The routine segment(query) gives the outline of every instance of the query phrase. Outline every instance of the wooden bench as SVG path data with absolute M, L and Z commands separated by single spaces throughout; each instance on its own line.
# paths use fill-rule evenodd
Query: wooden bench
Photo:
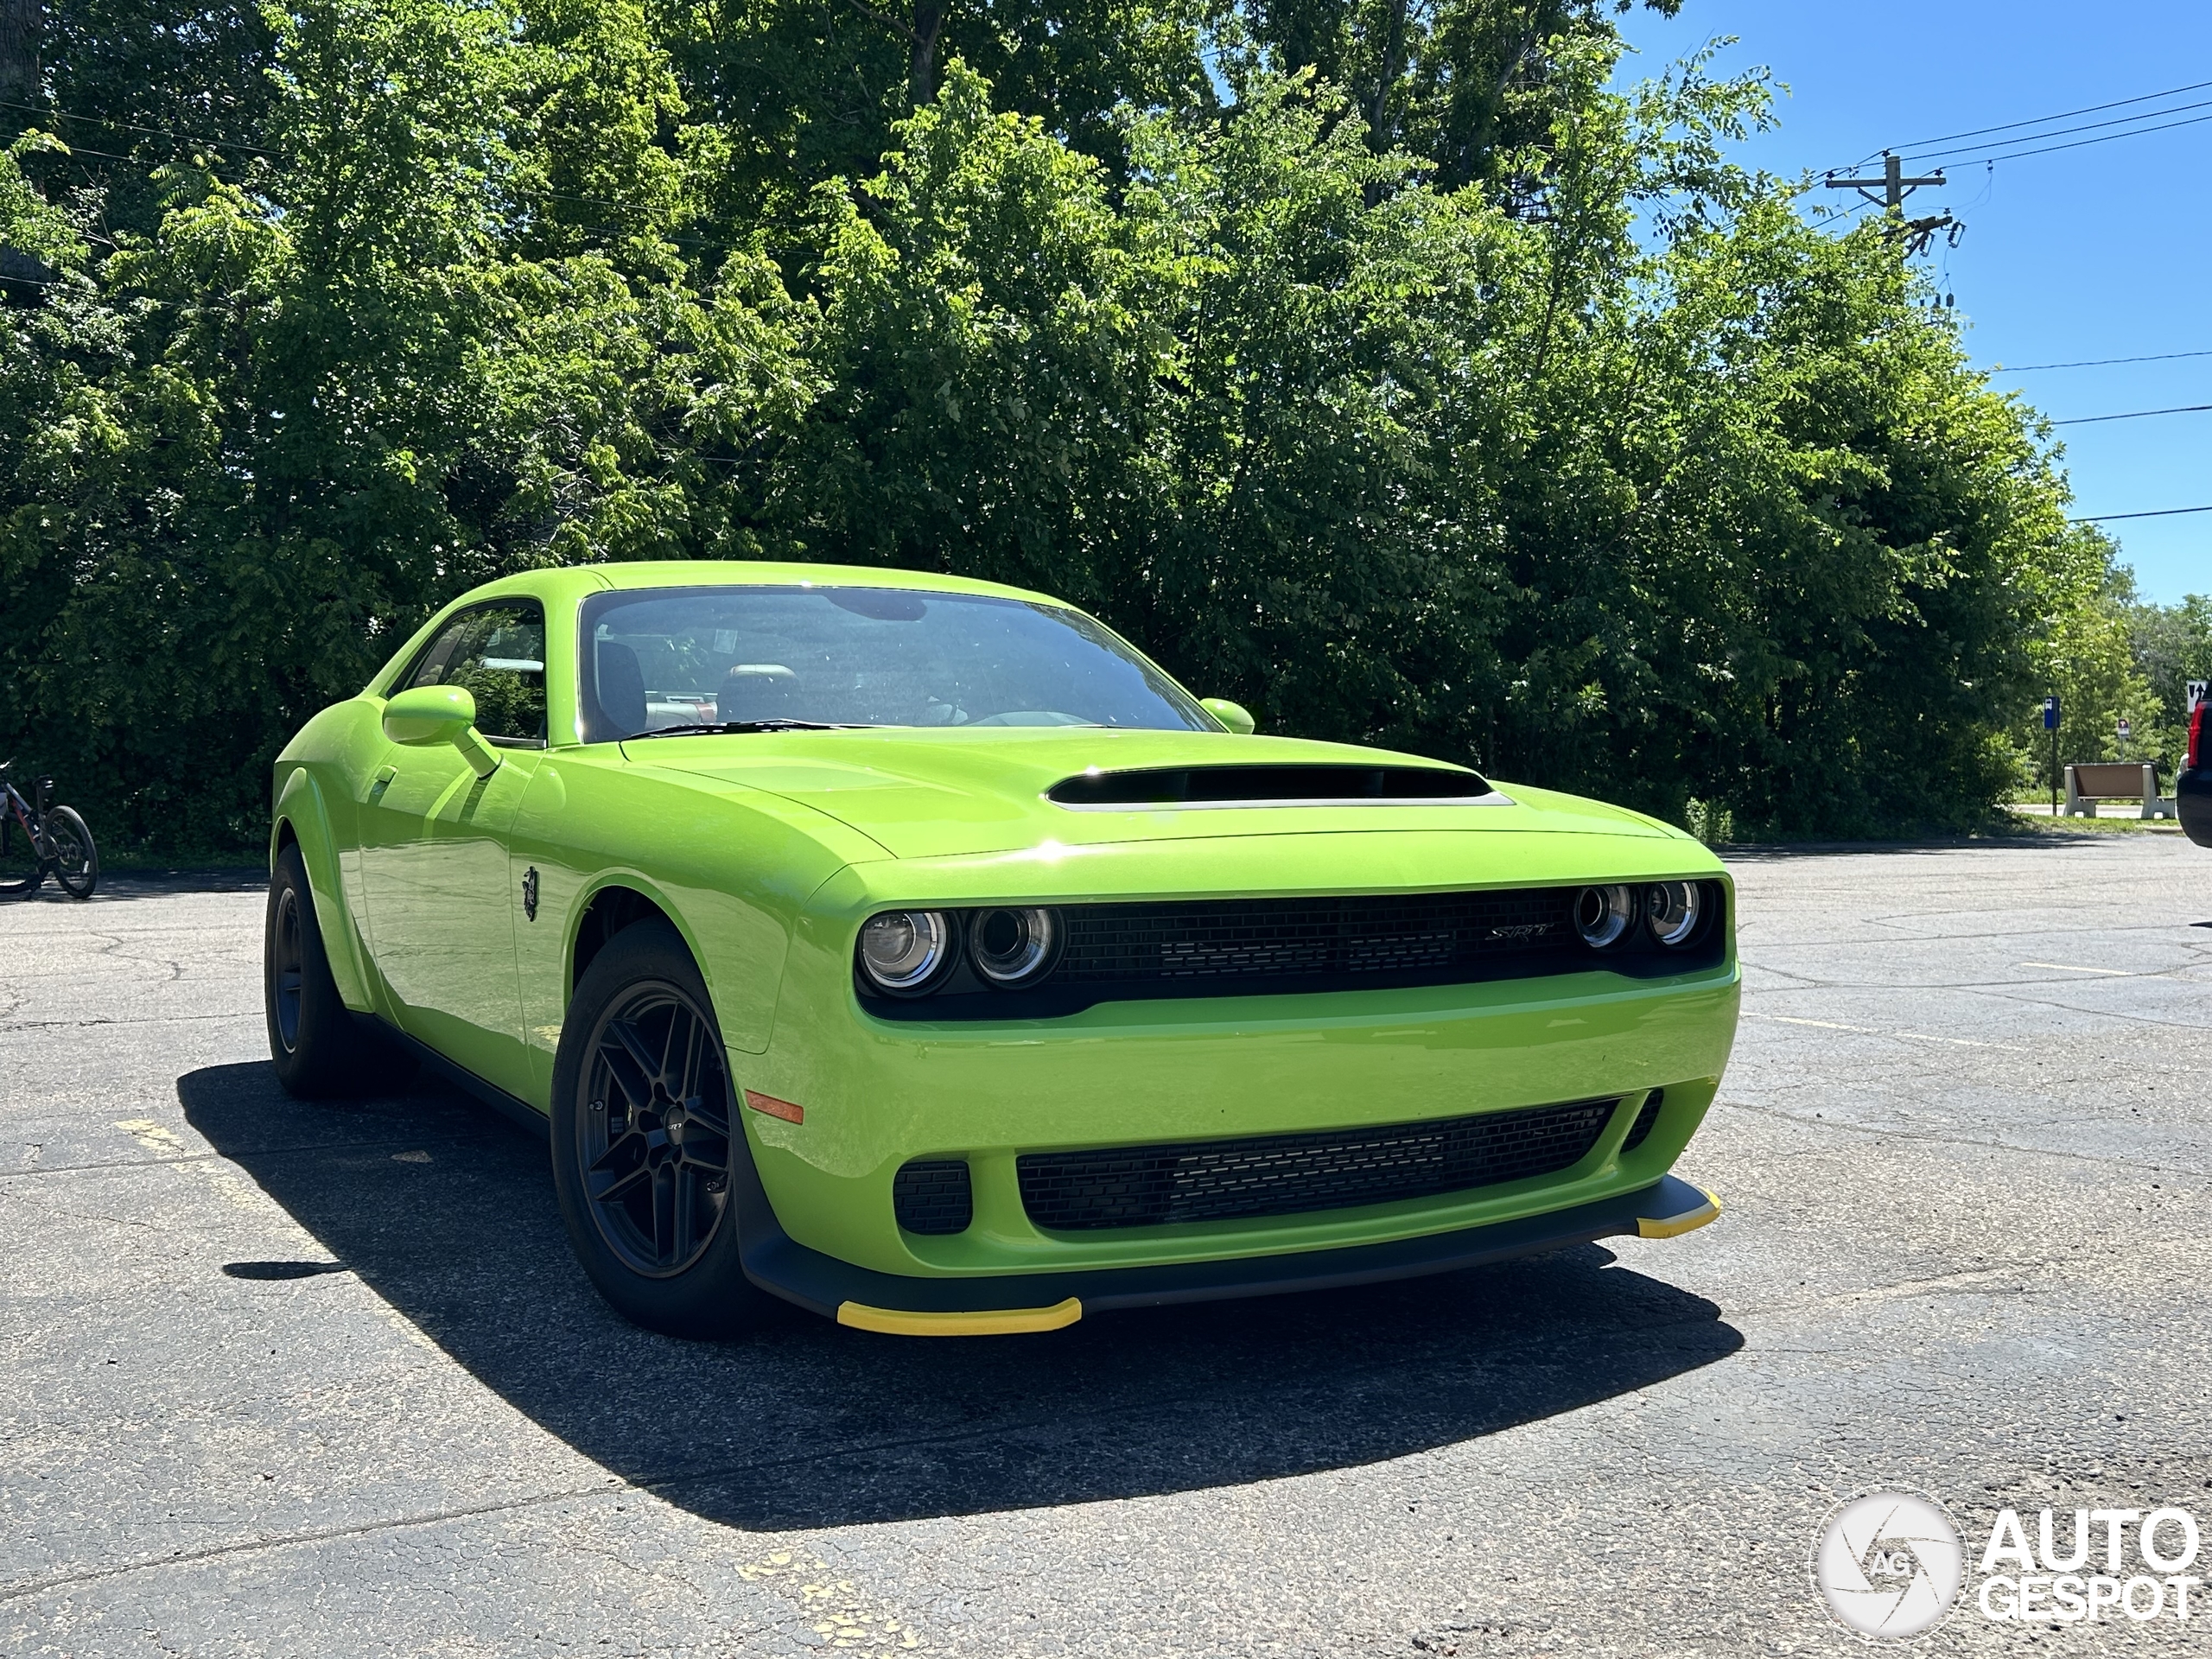
M 2158 796 L 2155 765 L 2145 763 L 2075 763 L 2065 766 L 2065 816 L 2096 817 L 2100 800 L 2140 801 L 2140 817 L 2146 820 L 2176 816 L 2173 799 Z

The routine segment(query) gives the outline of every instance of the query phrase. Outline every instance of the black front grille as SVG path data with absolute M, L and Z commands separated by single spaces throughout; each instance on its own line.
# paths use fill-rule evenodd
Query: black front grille
M 901 1230 L 925 1236 L 953 1235 L 965 1230 L 972 1220 L 972 1198 L 969 1169 L 965 1160 L 911 1160 L 895 1173 L 893 1186 L 894 1215 Z
M 1559 888 L 1431 895 L 1080 906 L 1063 911 L 1067 942 L 1053 978 L 1058 983 L 1379 976 L 1475 966 L 1489 958 L 1588 953 L 1573 926 L 1572 904 L 1579 889 Z
M 876 994 L 855 963 L 855 990 L 869 1013 L 902 1020 L 1050 1019 L 1109 1001 L 1307 993 L 1465 983 L 1604 969 L 1634 978 L 1710 969 L 1724 961 L 1727 933 L 1721 884 L 1704 882 L 1707 917 L 1697 938 L 1683 948 L 1663 949 L 1639 920 L 1617 945 L 1600 950 L 1583 941 L 1573 918 L 1580 886 L 1412 894 L 1090 903 L 1056 907 L 1064 944 L 1052 969 L 1033 987 L 1010 990 L 986 985 L 962 954 L 930 995 L 900 999 Z M 977 911 L 956 912 L 964 928 L 977 925 Z
M 1230 1141 L 1022 1154 L 1017 1160 L 1022 1201 L 1031 1222 L 1043 1230 L 1071 1231 L 1289 1214 L 1428 1197 L 1557 1173 L 1576 1164 L 1588 1153 L 1619 1103 L 1611 1098 L 1406 1124 Z

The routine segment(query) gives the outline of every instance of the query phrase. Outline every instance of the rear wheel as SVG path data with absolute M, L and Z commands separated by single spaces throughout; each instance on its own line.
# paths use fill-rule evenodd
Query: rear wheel
M 771 1302 L 745 1275 L 739 1252 L 736 1159 L 745 1156 L 726 1058 L 706 988 L 680 936 L 664 922 L 650 921 L 625 929 L 594 957 L 571 1002 L 556 1056 L 553 1086 L 552 1160 L 561 1210 L 581 1262 L 601 1294 L 625 1317 L 646 1328 L 686 1338 L 734 1336 L 759 1320 Z
M 44 863 L 11 808 L 0 804 L 0 895 L 12 896 L 31 893 L 42 879 Z
M 390 1046 L 362 1026 L 344 1006 L 332 976 L 302 855 L 295 843 L 281 850 L 273 864 L 266 916 L 264 952 L 265 1012 L 273 1065 L 284 1089 L 298 1098 L 321 1098 L 361 1093 L 402 1080 L 412 1067 Z
M 96 889 L 100 872 L 97 847 L 82 817 L 72 807 L 56 806 L 44 815 L 43 825 L 54 851 L 52 870 L 62 887 L 77 899 L 88 899 Z

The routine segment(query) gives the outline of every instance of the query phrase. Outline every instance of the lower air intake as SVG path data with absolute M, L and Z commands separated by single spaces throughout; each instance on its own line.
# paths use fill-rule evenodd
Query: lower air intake
M 1072 1231 L 1291 1214 L 1429 1197 L 1558 1173 L 1579 1162 L 1593 1145 L 1619 1103 L 1611 1098 L 1408 1124 L 1232 1141 L 1023 1154 L 1017 1160 L 1021 1197 L 1029 1219 L 1040 1229 Z
M 1624 1153 L 1630 1153 L 1640 1147 L 1656 1126 L 1664 1099 L 1664 1089 L 1655 1089 L 1650 1092 L 1624 1140 L 1621 1148 Z
M 899 1168 L 893 1180 L 893 1206 L 898 1224 L 904 1231 L 924 1236 L 950 1236 L 966 1230 L 973 1218 L 969 1167 L 964 1160 L 912 1160 Z

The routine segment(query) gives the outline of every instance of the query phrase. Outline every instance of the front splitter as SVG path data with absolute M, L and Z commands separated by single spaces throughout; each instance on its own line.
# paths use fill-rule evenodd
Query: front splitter
M 1611 1236 L 1671 1237 L 1704 1225 L 1720 1213 L 1717 1197 L 1674 1176 L 1630 1193 L 1520 1219 L 1382 1243 L 1325 1250 L 1132 1268 L 985 1277 L 931 1278 L 893 1274 L 855 1266 L 795 1243 L 770 1220 L 742 1228 L 742 1256 L 747 1276 L 766 1291 L 850 1326 L 901 1335 L 982 1335 L 1052 1330 L 1096 1313 L 1348 1287 L 1464 1269 Z M 758 1188 L 756 1213 L 767 1211 Z

